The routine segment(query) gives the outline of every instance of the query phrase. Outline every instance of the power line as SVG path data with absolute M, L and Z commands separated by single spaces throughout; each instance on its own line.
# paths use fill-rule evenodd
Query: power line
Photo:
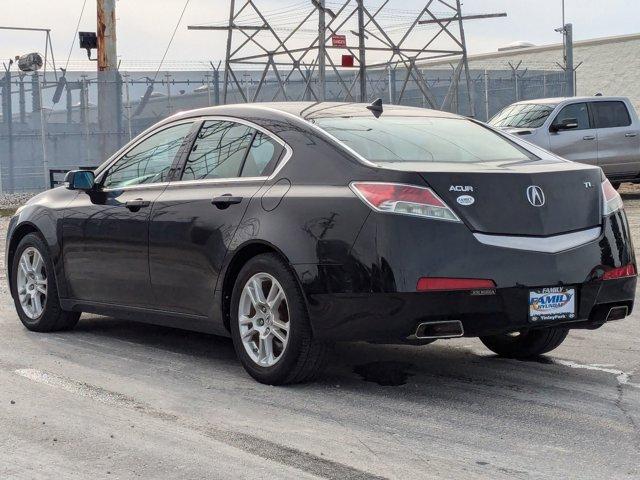
M 186 0 L 184 6 L 180 15 L 177 23 L 174 29 L 168 44 L 162 57 L 155 74 L 152 80 L 155 82 L 169 50 L 174 39 L 176 33 L 180 25 L 183 18 L 185 12 L 191 0 Z
M 73 49 L 74 43 L 75 45 L 75 40 L 78 33 L 80 24 L 83 16 L 87 1 L 88 0 L 84 0 L 78 20 L 74 34 L 72 40 L 69 50 L 65 65 L 65 70 L 67 69 Z

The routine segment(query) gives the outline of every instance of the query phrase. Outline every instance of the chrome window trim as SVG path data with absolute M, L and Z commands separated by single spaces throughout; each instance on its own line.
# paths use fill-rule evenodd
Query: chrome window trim
M 198 117 L 191 117 L 194 122 L 219 121 L 225 121 L 239 123 L 259 131 L 275 141 L 283 147 L 286 152 L 274 170 L 269 176 L 249 177 L 233 177 L 206 179 L 182 180 L 180 179 L 170 182 L 171 185 L 205 183 L 218 183 L 238 181 L 250 181 L 269 180 L 274 178 L 281 170 L 293 155 L 293 149 L 282 139 L 272 132 L 261 126 L 247 120 L 230 116 L 216 115 L 209 116 L 205 115 Z
M 248 182 L 261 181 L 265 181 L 271 177 L 263 176 L 259 177 L 237 177 L 219 178 L 205 179 L 183 180 L 178 180 L 168 183 L 169 188 L 171 188 L 186 185 L 217 184 L 239 183 Z
M 125 191 L 143 189 L 151 188 L 155 188 L 168 185 L 172 182 L 153 182 L 155 183 L 143 184 L 137 184 L 129 186 L 118 187 L 112 188 L 101 188 L 100 191 L 102 192 Z
M 242 124 L 259 131 L 268 136 L 279 144 L 284 148 L 285 153 L 273 172 L 269 176 L 251 177 L 234 177 L 211 179 L 181 180 L 180 179 L 169 182 L 159 182 L 147 184 L 140 184 L 116 188 L 105 188 L 101 190 L 106 192 L 113 191 L 130 190 L 138 188 L 155 187 L 165 185 L 171 185 L 209 183 L 240 182 L 250 181 L 271 180 L 280 172 L 293 155 L 293 149 L 283 140 L 272 132 L 261 126 L 247 120 L 230 116 L 216 115 L 204 115 L 196 117 L 191 117 L 164 124 L 146 134 L 140 138 L 99 172 L 98 176 L 106 172 L 119 160 L 130 151 L 142 142 L 153 135 L 168 128 L 185 123 L 196 123 L 214 120 L 225 121 L 229 121 Z
M 576 232 L 545 237 L 512 236 L 475 233 L 472 234 L 479 242 L 488 245 L 498 247 L 546 253 L 557 253 L 581 246 L 596 240 L 601 236 L 602 229 L 600 226 Z

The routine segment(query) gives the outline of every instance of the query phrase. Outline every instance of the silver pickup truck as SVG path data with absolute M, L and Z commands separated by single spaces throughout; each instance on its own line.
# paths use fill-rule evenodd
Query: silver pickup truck
M 618 97 L 593 96 L 587 97 L 551 98 L 522 101 L 506 107 L 490 120 L 489 124 L 513 134 L 521 136 L 528 141 L 553 152 L 560 156 L 570 160 L 600 166 L 616 188 L 623 182 L 640 183 L 640 124 L 636 113 L 628 98 Z

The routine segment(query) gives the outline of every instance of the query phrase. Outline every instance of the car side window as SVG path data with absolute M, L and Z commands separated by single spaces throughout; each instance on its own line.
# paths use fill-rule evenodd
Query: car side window
M 583 130 L 592 128 L 590 124 L 589 114 L 587 104 L 583 102 L 584 103 L 576 103 L 567 105 L 562 108 L 553 121 L 553 125 L 559 125 L 568 119 L 577 119 L 578 127 L 571 130 Z
M 185 138 L 192 127 L 192 123 L 184 123 L 167 128 L 156 133 L 141 142 L 126 153 L 111 166 L 105 176 L 102 185 L 106 188 L 118 188 L 136 185 L 163 182 L 168 181 L 168 174 L 175 158 Z
M 597 128 L 606 128 L 623 127 L 631 125 L 631 118 L 624 102 L 618 101 L 603 101 L 599 102 L 592 102 L 591 104 L 594 114 L 595 123 Z
M 254 129 L 238 123 L 217 120 L 205 122 L 199 132 L 186 162 L 181 180 L 194 180 L 238 177 L 244 160 L 255 133 Z
M 254 138 L 244 163 L 241 175 L 243 177 L 254 177 L 267 176 L 272 173 L 284 150 L 282 146 L 268 135 L 262 132 L 257 132 Z

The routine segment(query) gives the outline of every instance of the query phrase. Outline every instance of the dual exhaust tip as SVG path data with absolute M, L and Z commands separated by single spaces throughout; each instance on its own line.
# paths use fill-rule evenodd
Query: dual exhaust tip
M 426 322 L 418 325 L 416 330 L 412 337 L 416 339 L 440 339 L 462 337 L 464 333 L 462 322 L 458 320 L 447 320 L 445 321 Z M 606 316 L 606 321 L 620 320 L 626 317 L 629 311 L 628 306 L 623 305 L 610 308 Z
M 628 306 L 617 306 L 611 308 L 608 313 L 606 317 L 606 321 L 619 320 L 625 318 L 628 314 Z

